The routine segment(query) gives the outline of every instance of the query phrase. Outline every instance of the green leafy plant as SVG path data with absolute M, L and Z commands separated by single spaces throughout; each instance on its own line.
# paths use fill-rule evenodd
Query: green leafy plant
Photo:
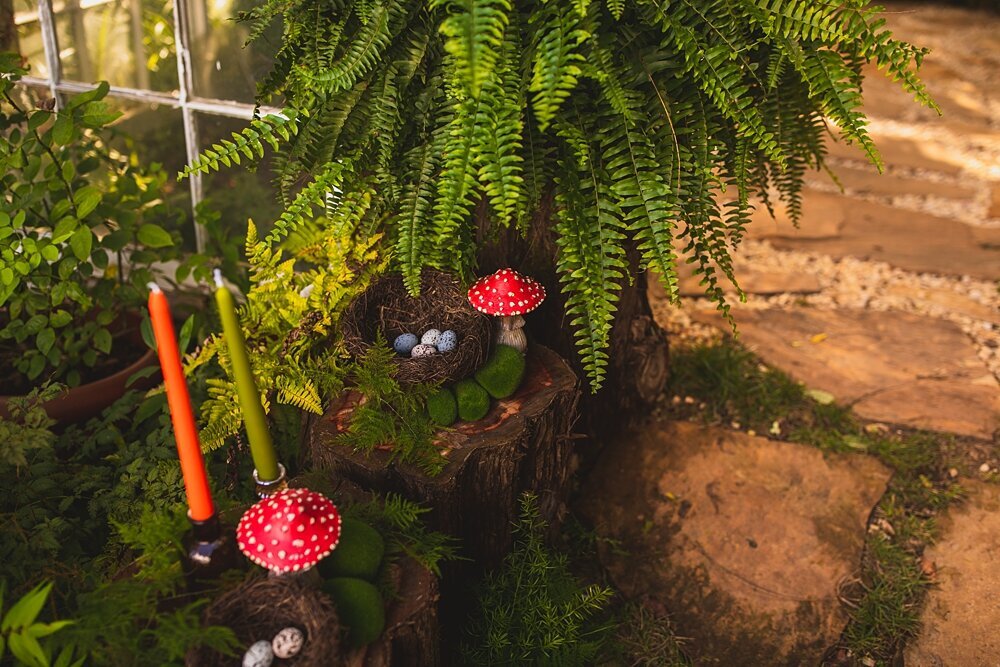
M 255 120 L 246 131 L 204 153 L 185 173 L 258 160 L 264 143 L 278 143 L 273 159 L 282 195 L 290 213 L 333 192 L 367 199 L 363 215 L 385 233 L 393 249 L 392 263 L 416 294 L 423 265 L 471 275 L 481 246 L 511 229 L 530 239 L 549 238 L 576 344 L 595 391 L 606 375 L 610 335 L 621 289 L 637 271 L 654 270 L 671 296 L 676 297 L 676 247 L 689 254 L 708 294 L 729 318 L 721 280 L 736 281 L 730 256 L 742 238 L 756 199 L 768 207 L 774 190 L 797 218 L 804 171 L 824 166 L 827 118 L 877 165 L 882 166 L 861 112 L 862 66 L 870 62 L 924 105 L 933 106 L 916 74 L 926 51 L 893 38 L 875 6 L 863 0 L 643 0 L 511 2 L 507 0 L 337 0 L 267 0 L 239 16 L 255 40 L 276 20 L 284 25 L 273 69 L 258 85 L 258 102 L 284 101 L 284 114 Z
M 74 661 L 72 646 L 64 647 L 52 661 L 52 648 L 39 641 L 53 635 L 74 622 L 65 620 L 46 623 L 37 620 L 48 598 L 52 588 L 52 583 L 44 583 L 37 586 L 23 595 L 0 619 L 0 659 L 2 659 L 6 648 L 21 663 L 30 667 L 78 667 L 84 664 L 85 657 Z M 0 611 L 3 607 L 4 585 L 0 581 Z
M 345 506 L 345 514 L 363 520 L 379 530 L 386 537 L 387 547 L 387 556 L 391 559 L 403 554 L 412 558 L 437 576 L 441 576 L 440 564 L 444 562 L 459 559 L 457 539 L 439 532 L 429 530 L 425 525 L 423 517 L 429 510 L 396 494 L 388 494 L 383 498 L 366 503 Z
M 385 263 L 378 252 L 381 235 L 367 233 L 347 212 L 367 207 L 364 200 L 342 202 L 336 211 L 303 203 L 301 207 L 289 209 L 266 238 L 259 240 L 256 226 L 250 220 L 246 240 L 251 284 L 239 313 L 258 387 L 262 393 L 265 409 L 271 410 L 271 400 L 309 412 L 320 414 L 328 397 L 342 388 L 346 370 L 338 359 L 339 350 L 333 324 L 354 296 L 360 293 Z M 242 423 L 235 383 L 229 377 L 229 353 L 221 335 L 210 336 L 186 365 L 188 374 L 215 361 L 228 376 L 208 379 L 208 398 L 202 405 L 202 444 L 210 450 L 222 445 L 226 438 L 238 433 Z M 288 227 L 295 227 L 291 236 L 281 232 Z
M 438 474 L 447 462 L 434 445 L 434 434 L 437 429 L 426 412 L 426 400 L 437 388 L 433 385 L 414 385 L 403 387 L 394 378 L 395 367 L 393 360 L 396 355 L 379 332 L 377 339 L 363 357 L 350 365 L 350 376 L 353 381 L 353 388 L 363 398 L 352 412 L 348 428 L 337 438 L 337 444 L 368 452 L 379 446 L 388 446 L 391 458 L 416 464 L 430 474 Z
M 48 104 L 29 109 L 13 92 L 16 84 L 26 72 L 15 54 L 0 54 L 0 240 L 0 364 L 12 384 L 7 393 L 25 393 L 41 376 L 73 386 L 113 369 L 139 355 L 129 350 L 122 312 L 143 303 L 153 264 L 179 255 L 179 234 L 174 230 L 182 214 L 164 204 L 160 194 L 167 175 L 157 164 L 142 170 L 111 146 L 112 131 L 107 126 L 119 116 L 102 101 L 109 89 L 107 82 L 71 98 L 57 111 Z
M 536 497 L 526 493 L 520 500 L 520 517 L 515 527 L 515 545 L 500 571 L 489 576 L 479 597 L 479 610 L 469 628 L 469 640 L 464 649 L 467 662 L 473 665 L 592 665 L 612 626 L 594 623 L 594 619 L 606 606 L 612 595 L 611 589 L 597 585 L 581 586 L 570 572 L 566 556 L 549 550 L 544 541 L 545 523 L 540 517 Z

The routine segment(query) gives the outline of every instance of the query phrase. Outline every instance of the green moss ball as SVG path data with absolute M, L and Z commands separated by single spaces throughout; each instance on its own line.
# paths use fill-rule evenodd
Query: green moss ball
M 385 624 L 385 614 L 383 601 L 377 588 L 369 582 L 361 579 L 349 577 L 338 577 L 326 581 L 322 588 L 334 601 L 341 621 L 348 629 L 348 642 L 355 647 L 369 644 L 381 635 Z
M 442 426 L 450 426 L 456 421 L 458 413 L 458 408 L 454 394 L 448 389 L 443 387 L 427 398 L 427 408 L 431 421 L 436 424 Z
M 372 581 L 376 577 L 385 552 L 385 543 L 381 533 L 364 522 L 351 518 L 343 518 L 340 539 L 334 551 L 319 563 L 318 567 L 323 578 L 342 577 L 356 577 Z
M 524 355 L 514 348 L 504 345 L 497 345 L 493 354 L 483 367 L 476 372 L 474 378 L 494 399 L 502 399 L 511 396 L 519 387 L 524 377 L 526 362 Z
M 486 390 L 473 379 L 464 379 L 455 384 L 454 389 L 457 401 L 458 415 L 463 421 L 476 421 L 483 418 L 488 412 L 490 408 L 490 397 Z

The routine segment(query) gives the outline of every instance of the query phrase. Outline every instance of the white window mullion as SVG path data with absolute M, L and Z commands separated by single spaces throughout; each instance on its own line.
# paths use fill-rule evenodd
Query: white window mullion
M 52 9 L 51 0 L 38 0 L 38 17 L 40 25 L 46 63 L 49 70 L 48 84 L 51 96 L 55 100 L 56 108 L 62 106 L 57 87 L 61 80 L 61 66 L 58 42 Z
M 197 119 L 194 109 L 189 106 L 193 90 L 193 78 L 191 74 L 190 51 L 189 45 L 186 0 L 174 0 L 174 17 L 176 56 L 178 71 L 179 93 L 179 104 L 181 109 L 185 139 L 187 162 L 191 165 L 199 153 L 197 123 Z M 204 229 L 194 221 L 195 210 L 203 197 L 203 181 L 201 173 L 195 172 L 188 177 L 189 181 L 196 248 L 198 252 L 204 251 L 206 244 Z

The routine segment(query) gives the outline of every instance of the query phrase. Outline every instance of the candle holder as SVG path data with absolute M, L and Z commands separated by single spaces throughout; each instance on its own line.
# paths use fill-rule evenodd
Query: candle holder
M 256 492 L 259 498 L 263 499 L 271 496 L 278 492 L 287 488 L 286 469 L 279 461 L 278 465 L 279 473 L 277 478 L 269 481 L 261 480 L 256 469 L 253 472 L 253 477 L 256 487 Z
M 189 518 L 191 529 L 187 531 L 182 539 L 183 552 L 182 559 L 182 568 L 189 592 L 203 591 L 213 581 L 218 579 L 222 573 L 237 566 L 239 562 L 235 534 L 231 527 L 221 524 L 216 514 L 202 521 Z

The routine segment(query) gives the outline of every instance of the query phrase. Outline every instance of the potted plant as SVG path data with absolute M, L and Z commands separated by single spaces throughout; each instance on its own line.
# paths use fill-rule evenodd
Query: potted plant
M 45 379 L 66 384 L 69 391 L 45 405 L 51 417 L 61 421 L 76 421 L 92 416 L 121 396 L 130 377 L 153 362 L 155 355 L 143 344 L 138 307 L 145 298 L 147 282 L 154 279 L 154 265 L 179 255 L 179 234 L 174 230 L 182 215 L 165 205 L 160 193 L 167 176 L 157 164 L 146 170 L 137 167 L 132 156 L 117 151 L 110 142 L 115 135 L 107 126 L 119 116 L 101 100 L 109 92 L 107 83 L 71 98 L 57 111 L 50 101 L 32 109 L 19 99 L 13 86 L 25 72 L 16 54 L 0 54 L 0 251 L 0 378 L 3 394 L 22 395 Z M 0 398 L 0 415 L 5 413 L 6 398 Z

